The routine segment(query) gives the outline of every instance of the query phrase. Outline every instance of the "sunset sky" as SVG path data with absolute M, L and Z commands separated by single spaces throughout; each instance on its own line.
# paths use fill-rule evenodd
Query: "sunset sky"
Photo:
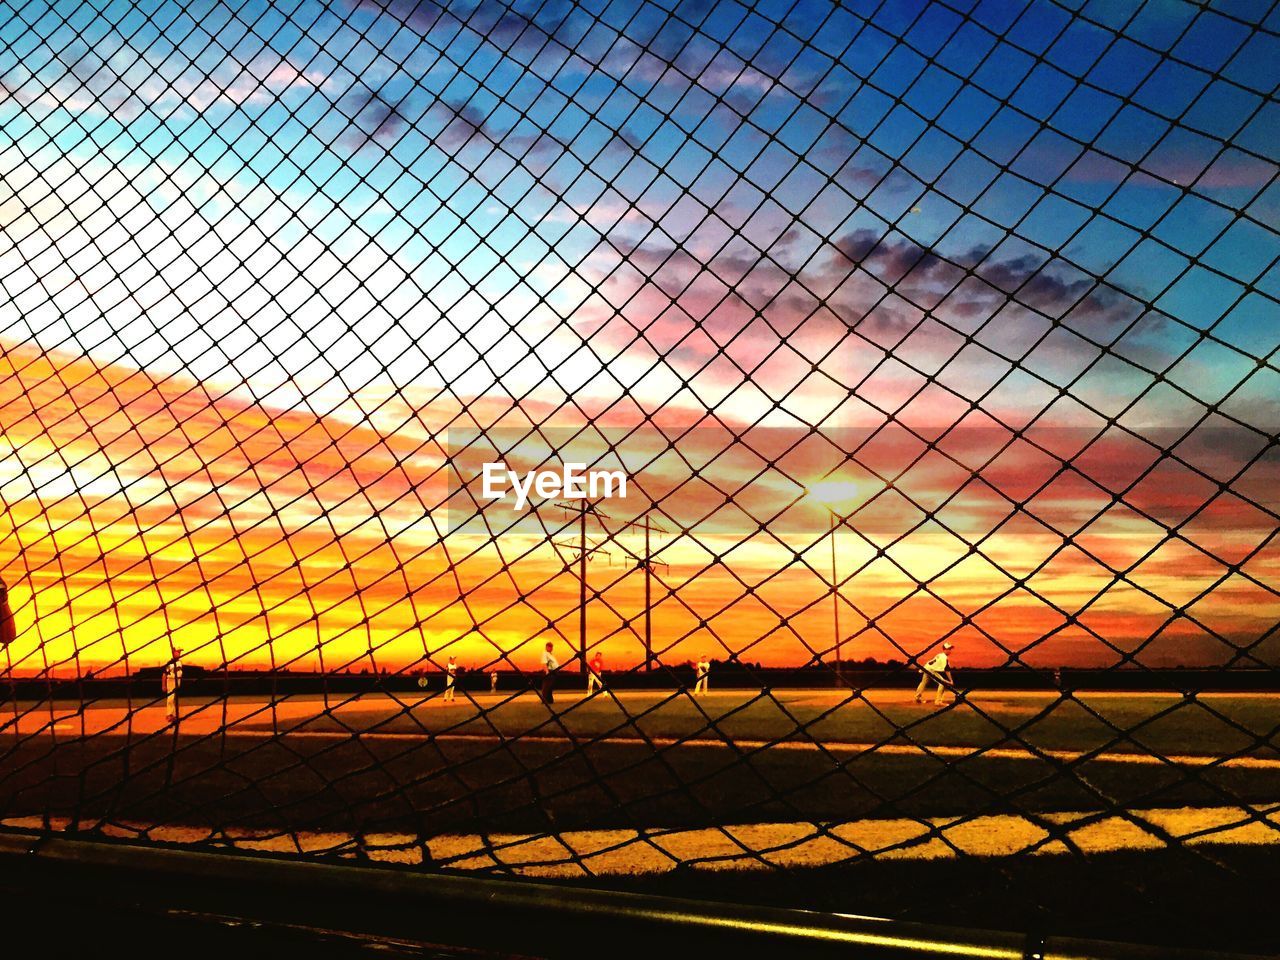
M 961 664 L 1080 664 L 1275 663 L 1280 657 L 1280 361 L 1280 9 L 1241 0 L 1213 13 L 1187 2 L 912 3 L 391 0 L 91 3 L 0 0 L 0 568 L 20 633 L 3 667 L 16 673 L 155 666 L 178 644 L 203 665 L 432 669 L 453 652 L 463 664 L 532 667 L 544 639 L 577 645 L 578 581 L 566 548 L 572 518 L 548 505 L 518 518 L 500 504 L 466 517 L 476 466 L 491 451 L 521 468 L 568 461 L 620 463 L 635 479 L 630 496 L 591 524 L 589 643 L 620 669 L 642 659 L 638 516 L 658 522 L 654 644 L 664 664 L 703 656 L 794 665 L 833 657 L 830 494 L 833 489 L 844 656 L 906 659 L 949 637 Z

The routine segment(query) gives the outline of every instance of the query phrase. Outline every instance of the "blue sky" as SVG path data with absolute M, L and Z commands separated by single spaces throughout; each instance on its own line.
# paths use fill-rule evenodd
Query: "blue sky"
M 1280 14 L 1271 4 L 1156 2 L 677 2 L 458 2 L 0 3 L 0 340 L 171 377 L 264 409 L 366 421 L 406 439 L 430 410 L 464 411 L 482 430 L 511 413 L 559 423 L 666 416 L 690 423 L 895 433 L 889 459 L 956 425 L 1066 427 L 1107 440 L 1072 462 L 1081 483 L 1116 488 L 1109 473 L 1157 448 L 1193 512 L 1222 501 L 1217 485 L 1263 459 L 1236 487 L 1256 504 L 1275 468 L 1280 224 Z M 1274 509 L 1249 514 L 1250 536 L 1274 529 Z M 1035 472 L 1020 460 L 1003 481 L 1011 491 Z M 1158 590 L 1191 581 L 1179 567 Z
M 99 357 L 227 381 L 261 401 L 331 410 L 364 391 L 417 389 L 556 405 L 578 396 L 599 410 L 624 399 L 714 411 L 737 391 L 737 414 L 792 423 L 873 423 L 927 377 L 972 403 L 1068 389 L 1094 416 L 1127 415 L 1144 394 L 1172 392 L 1177 402 L 1140 405 L 1141 426 L 1191 425 L 1214 403 L 1255 431 L 1274 419 L 1276 325 L 1264 322 L 1280 298 L 1280 109 L 1275 100 L 1278 13 L 1265 4 L 1233 3 L 1210 12 L 1185 3 L 909 3 L 561 2 L 507 4 L 498 0 L 104 4 L 10 4 L 0 36 L 4 162 L 15 205 L 2 272 L 12 311 L 4 330 Z M 850 343 L 875 366 L 849 399 Z M 65 277 L 32 269 L 51 250 Z
M 473 287 L 489 309 L 508 296 L 569 318 L 585 306 L 581 285 L 601 282 L 613 249 L 652 251 L 670 267 L 687 242 L 697 270 L 749 257 L 803 277 L 843 269 L 834 251 L 850 239 L 894 269 L 874 277 L 897 282 L 919 252 L 1006 279 L 997 296 L 1030 290 L 1031 309 L 1062 313 L 1064 289 L 1120 316 L 1154 300 L 1171 341 L 1195 337 L 1225 315 L 1273 308 L 1277 294 L 1278 109 L 1274 99 L 1277 16 L 1264 5 L 1234 4 L 1215 14 L 1181 3 L 1087 4 L 1078 15 L 1054 3 L 832 5 L 705 3 L 389 3 L 367 3 L 18 4 L 0 34 L 6 138 L 36 160 L 52 147 L 73 158 L 100 153 L 126 168 L 211 172 L 203 214 L 220 217 L 217 186 L 283 201 L 271 242 L 284 249 L 308 233 L 345 260 L 371 243 L 414 267 L 406 272 L 442 311 Z M 1237 324 L 1221 330 L 1226 344 L 1256 358 L 1276 345 Z M 1109 334 L 1082 316 L 1072 331 L 1102 343 Z M 158 214 L 167 204 L 157 189 L 143 196 Z

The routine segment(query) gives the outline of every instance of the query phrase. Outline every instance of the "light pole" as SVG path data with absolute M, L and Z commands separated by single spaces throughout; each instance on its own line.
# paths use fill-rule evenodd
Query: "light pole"
M 842 686 L 842 635 L 840 627 L 840 601 L 837 559 L 837 532 L 838 522 L 843 522 L 843 518 L 837 511 L 836 504 L 846 504 L 853 499 L 857 489 L 853 481 L 823 480 L 806 491 L 827 510 L 829 518 L 829 535 L 831 542 L 831 574 L 835 669 L 834 683 L 838 687 Z
M 842 686 L 841 679 L 842 659 L 841 655 L 842 641 L 839 612 L 839 598 L 836 539 L 837 519 L 834 511 L 829 509 L 832 571 L 833 621 L 835 653 L 835 686 Z

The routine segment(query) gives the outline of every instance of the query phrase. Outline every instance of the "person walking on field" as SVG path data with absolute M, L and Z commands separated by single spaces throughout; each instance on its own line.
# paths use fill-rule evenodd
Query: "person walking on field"
M 166 717 L 169 724 L 177 726 L 179 710 L 179 690 L 181 685 L 183 672 L 182 649 L 174 647 L 171 659 L 164 667 L 162 673 L 162 687 L 166 697 Z
M 554 704 L 554 686 L 557 672 L 560 665 L 553 652 L 553 643 L 548 640 L 541 658 L 543 673 L 540 691 L 540 696 L 545 704 L 550 705 Z
M 699 660 L 695 666 L 696 674 L 696 680 L 694 690 L 695 695 L 705 694 L 708 690 L 709 676 L 711 664 L 704 654 Z
M 949 688 L 955 691 L 955 685 L 950 672 L 949 651 L 953 649 L 953 645 L 949 642 L 944 642 L 940 653 L 923 665 L 921 680 L 915 692 L 915 702 L 920 703 L 930 681 L 936 682 L 937 688 L 934 702 L 939 705 L 942 701 L 944 689 Z
M 454 702 L 456 694 L 456 688 L 457 670 L 456 657 L 450 655 L 445 671 L 446 675 L 445 682 L 444 702 L 449 703 Z
M 499 677 L 497 667 L 490 671 L 490 692 L 496 694 L 498 687 Z
M 598 691 L 603 689 L 603 681 L 602 677 L 604 668 L 602 653 L 597 652 L 590 664 L 588 672 L 587 683 L 587 695 L 592 696 Z

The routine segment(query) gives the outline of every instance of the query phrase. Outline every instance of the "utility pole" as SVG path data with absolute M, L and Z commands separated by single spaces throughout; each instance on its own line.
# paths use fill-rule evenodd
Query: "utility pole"
M 667 564 L 654 560 L 654 555 L 651 545 L 651 532 L 668 533 L 665 528 L 649 519 L 649 512 L 647 511 L 640 519 L 627 522 L 621 528 L 636 527 L 644 530 L 644 553 L 638 557 L 630 555 L 637 560 L 637 569 L 643 569 L 645 573 L 644 588 L 644 641 L 645 659 L 644 668 L 645 672 L 651 672 L 653 668 L 652 623 L 652 595 L 651 590 L 653 569 L 656 565 L 667 569 Z
M 830 526 L 832 577 L 835 659 L 835 685 L 839 687 L 843 686 L 841 670 L 842 642 L 839 611 L 840 601 L 837 562 L 837 519 L 834 512 L 830 512 Z
M 579 613 L 579 661 L 580 671 L 585 674 L 587 669 L 587 633 L 586 618 L 587 612 L 586 579 L 587 567 L 586 518 L 587 512 L 585 508 L 579 512 L 579 571 L 578 575 L 580 584 Z
M 586 522 L 588 514 L 604 519 L 608 518 L 607 514 L 597 508 L 595 504 L 586 500 L 557 502 L 556 506 L 568 513 L 577 513 L 578 535 L 576 544 L 552 541 L 557 546 L 577 551 L 579 588 L 579 642 L 577 656 L 580 672 L 586 674 L 587 668 L 587 560 L 596 553 L 605 552 L 601 546 L 589 544 L 586 535 Z
M 644 639 L 645 655 L 645 672 L 652 672 L 652 613 L 651 582 L 652 566 L 650 542 L 651 528 L 646 515 L 646 521 L 644 525 L 645 539 L 645 558 L 644 562 L 645 575 L 644 579 L 645 589 L 644 614 L 645 620 L 645 635 Z

